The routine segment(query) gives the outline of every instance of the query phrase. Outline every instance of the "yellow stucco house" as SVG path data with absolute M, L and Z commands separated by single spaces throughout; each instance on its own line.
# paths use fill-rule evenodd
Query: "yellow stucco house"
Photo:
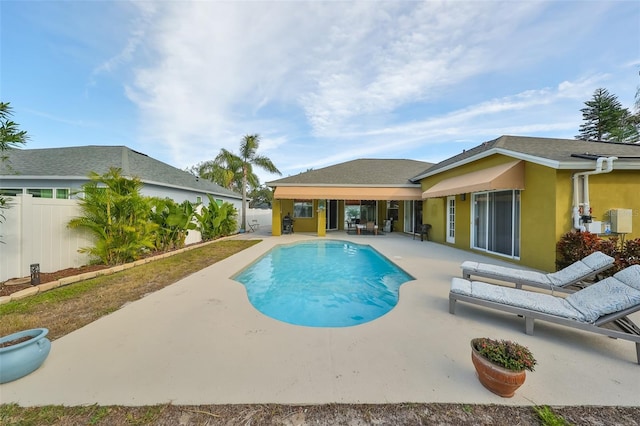
M 410 160 L 357 160 L 267 183 L 274 188 L 273 235 L 281 235 L 282 216 L 290 212 L 305 217 L 295 217 L 295 231 L 325 233 L 328 229 L 347 230 L 351 206 L 356 207 L 362 219 L 375 219 L 382 229 L 384 221 L 393 218 L 393 231 L 414 233 L 422 223 L 431 224 L 430 237 L 432 241 L 486 254 L 541 270 L 555 271 L 556 243 L 563 234 L 573 229 L 587 230 L 605 237 L 614 236 L 624 239 L 640 238 L 640 145 L 531 137 L 501 136 L 434 165 Z M 350 178 L 349 170 L 357 172 Z
M 274 189 L 272 231 L 273 235 L 280 235 L 287 230 L 283 225 L 284 218 L 289 215 L 294 221 L 293 232 L 311 232 L 322 236 L 328 231 L 344 231 L 357 232 L 356 225 L 364 227 L 366 223 L 375 223 L 377 233 L 392 232 L 412 232 L 422 219 L 422 188 L 419 182 L 409 180 L 434 164 L 425 162 L 401 159 L 358 159 L 280 179 L 266 184 Z

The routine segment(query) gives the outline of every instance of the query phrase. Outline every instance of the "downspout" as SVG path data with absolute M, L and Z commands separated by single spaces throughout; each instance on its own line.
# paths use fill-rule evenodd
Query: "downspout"
M 611 172 L 613 169 L 613 162 L 619 158 L 611 155 L 611 157 L 599 157 L 596 161 L 596 168 L 592 171 L 574 173 L 572 177 L 573 181 L 573 186 L 574 198 L 572 211 L 573 223 L 573 228 L 583 230 L 587 229 L 580 223 L 587 223 L 591 222 L 591 211 L 589 197 L 589 175 L 602 174 Z M 583 191 L 583 201 L 580 203 L 579 186 L 579 181 L 582 177 Z M 607 164 L 605 169 L 602 168 L 604 160 Z M 580 214 L 580 209 L 582 206 L 582 214 Z

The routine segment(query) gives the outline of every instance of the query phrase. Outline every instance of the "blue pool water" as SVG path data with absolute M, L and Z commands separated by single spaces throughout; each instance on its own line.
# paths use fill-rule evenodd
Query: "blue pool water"
M 277 246 L 232 278 L 244 284 L 250 301 L 256 309 L 268 316 L 292 324 L 316 327 L 348 327 L 371 321 L 387 313 L 397 304 L 400 284 L 414 279 L 371 247 L 338 240 L 320 240 Z

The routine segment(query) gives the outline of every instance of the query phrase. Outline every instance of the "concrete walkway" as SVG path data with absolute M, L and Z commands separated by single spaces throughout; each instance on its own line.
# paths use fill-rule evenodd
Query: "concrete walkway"
M 399 303 L 390 313 L 372 322 L 348 328 L 313 328 L 290 325 L 264 316 L 250 305 L 243 286 L 228 278 L 277 244 L 318 237 L 296 234 L 273 238 L 264 233 L 246 234 L 241 238 L 264 238 L 263 242 L 129 305 L 110 315 L 53 342 L 50 356 L 39 370 L 17 381 L 0 385 L 0 402 L 29 406 L 51 404 L 145 405 L 162 403 L 187 404 L 280 403 L 295 404 L 429 402 L 527 405 L 531 404 L 640 406 L 640 365 L 636 364 L 634 344 L 537 321 L 534 337 L 526 335 L 522 318 L 460 303 L 455 316 L 448 313 L 448 291 L 452 276 L 460 276 L 459 264 L 464 260 L 497 261 L 467 252 L 393 233 L 382 236 L 347 236 L 343 231 L 326 237 L 370 244 L 417 279 L 401 286 Z M 503 399 L 484 389 L 477 379 L 470 358 L 470 340 L 476 336 L 516 340 L 530 348 L 540 363 L 514 398 Z

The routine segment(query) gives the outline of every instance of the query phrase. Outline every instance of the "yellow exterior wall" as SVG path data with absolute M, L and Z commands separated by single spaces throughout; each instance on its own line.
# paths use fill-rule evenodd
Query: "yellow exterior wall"
M 423 223 L 431 224 L 432 228 L 430 234 L 431 241 L 446 243 L 446 197 L 425 199 L 423 206 Z M 500 155 L 495 155 L 469 164 L 458 167 L 424 179 L 421 182 L 423 192 L 439 182 L 451 178 L 498 165 L 508 162 L 513 161 L 513 158 Z M 456 237 L 454 246 L 463 249 L 469 250 L 470 246 L 470 240 L 471 224 L 470 219 L 471 203 L 470 194 L 466 194 L 466 201 L 462 201 L 460 196 L 456 196 Z
M 459 247 L 464 247 L 469 248 L 471 244 L 471 199 L 470 194 L 465 194 L 465 200 L 462 200 L 462 195 L 456 195 L 456 208 L 455 212 L 456 216 L 455 223 L 455 245 Z M 445 205 L 445 211 L 446 209 L 446 199 L 444 199 Z M 446 221 L 445 223 L 445 231 L 446 229 Z
M 432 227 L 429 233 L 430 240 L 436 242 L 445 243 L 446 239 L 446 198 L 431 198 L 426 200 L 423 206 L 423 224 L 430 224 Z
M 520 259 L 512 259 L 478 250 L 479 252 L 490 256 L 539 269 L 555 271 L 555 251 L 556 231 L 555 208 L 556 175 L 554 169 L 526 162 L 525 167 L 525 190 L 521 190 L 521 234 Z M 474 251 L 471 246 L 472 218 L 471 220 L 472 200 L 471 194 L 465 194 L 465 201 L 460 193 L 456 198 L 455 247 L 466 250 Z M 446 244 L 446 197 L 439 197 L 425 200 L 423 212 L 423 223 L 432 224 L 431 237 L 432 241 Z M 513 158 L 501 155 L 494 155 L 422 180 L 423 192 L 443 180 L 513 161 Z
M 282 235 L 282 221 L 281 219 L 282 215 L 281 204 L 281 200 L 273 200 L 272 205 L 272 235 L 277 236 Z
M 578 170 L 559 170 L 525 161 L 525 189 L 521 191 L 521 239 L 519 259 L 512 259 L 479 251 L 483 254 L 546 271 L 556 271 L 556 244 L 563 235 L 573 229 L 572 211 L 573 197 L 573 185 L 572 176 Z M 632 233 L 625 235 L 625 239 L 640 238 L 640 171 L 614 171 L 606 174 L 590 175 L 589 180 L 589 191 L 593 220 L 605 222 L 609 220 L 607 214 L 610 209 L 619 208 L 630 209 L 632 218 Z M 446 197 L 424 200 L 423 223 L 432 224 L 431 240 L 446 244 Z M 456 195 L 456 228 L 455 247 L 466 250 L 471 250 L 471 194 L 465 194 L 465 202 L 460 195 Z M 422 180 L 423 192 L 442 180 L 501 164 L 513 160 L 513 158 L 500 155 L 495 155 Z
M 520 261 L 514 261 L 533 268 L 551 272 L 556 270 L 555 265 L 556 253 L 555 248 L 556 240 L 556 203 L 558 199 L 556 195 L 557 187 L 556 170 L 551 168 L 532 163 L 525 162 L 525 189 L 521 191 L 520 236 Z
M 605 174 L 593 175 L 589 177 L 589 196 L 592 209 L 593 220 L 607 222 L 610 220 L 608 214 L 609 210 L 619 208 L 631 210 L 632 232 L 625 235 L 625 240 L 640 238 L 640 171 L 615 171 Z
M 293 226 L 294 232 L 317 233 L 317 218 L 318 200 L 312 200 L 312 217 L 308 218 L 300 218 L 292 216 L 294 220 L 294 224 Z M 293 200 L 290 199 L 292 208 L 291 211 L 293 216 Z
M 555 204 L 556 202 L 555 219 L 556 226 L 555 233 L 555 240 L 558 241 L 563 234 L 571 230 L 573 225 L 572 217 L 573 195 L 573 185 L 572 176 L 575 171 L 571 170 L 556 170 L 556 177 L 555 181 L 556 197 Z

